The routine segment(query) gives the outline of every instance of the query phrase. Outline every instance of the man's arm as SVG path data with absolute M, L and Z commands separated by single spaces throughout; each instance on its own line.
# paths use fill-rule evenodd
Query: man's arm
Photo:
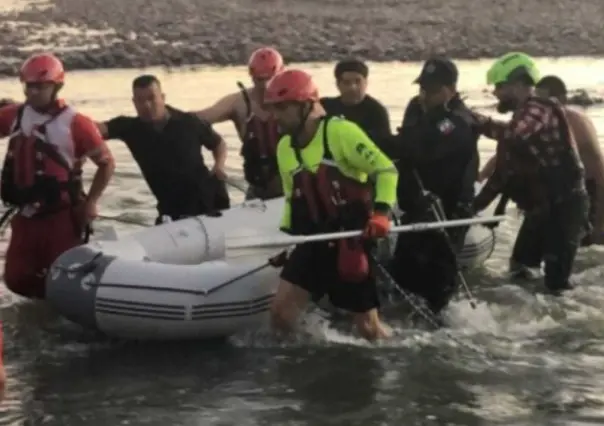
M 553 113 L 550 107 L 533 101 L 528 101 L 521 110 L 515 112 L 509 123 L 498 121 L 491 118 L 474 112 L 473 116 L 477 123 L 477 127 L 480 133 L 489 138 L 497 140 L 498 143 L 513 144 L 522 144 L 536 134 L 540 132 L 551 119 Z
M 496 165 L 496 155 L 493 155 L 486 163 L 481 170 L 478 176 L 478 182 L 482 182 L 487 179 L 494 173 Z
M 493 163 L 493 170 L 487 181 L 478 194 L 474 199 L 473 206 L 476 212 L 486 209 L 490 204 L 502 191 L 505 185 L 506 171 L 499 166 L 498 161 L 502 161 L 504 157 L 503 146 L 498 145 L 497 151 L 496 155 L 492 157 Z
M 397 198 L 396 192 L 398 180 L 398 172 L 392 161 L 387 157 L 363 131 L 360 127 L 351 122 L 342 122 L 339 135 L 334 140 L 339 145 L 336 145 L 342 156 L 351 166 L 368 175 L 375 181 L 375 209 L 381 211 L 390 211 L 393 207 Z
M 101 135 L 105 140 L 112 139 L 117 139 L 124 140 L 126 136 L 128 127 L 130 123 L 131 118 L 126 116 L 117 116 L 105 122 L 96 122 L 95 124 L 98 130 Z
M 214 171 L 224 172 L 226 164 L 228 149 L 224 138 L 213 129 L 211 125 L 206 121 L 194 116 L 194 118 L 197 128 L 198 135 L 201 145 L 210 151 L 211 151 L 214 159 Z
M 8 104 L 0 109 L 0 138 L 6 137 L 10 135 L 12 128 L 13 124 L 17 117 L 21 104 Z
M 390 158 L 399 161 L 399 166 L 403 163 L 412 163 L 415 156 L 417 147 L 422 143 L 424 129 L 420 122 L 423 118 L 424 113 L 419 101 L 419 97 L 415 96 L 408 103 L 403 116 L 401 127 L 397 128 L 397 134 L 391 136 L 382 142 L 385 151 Z
M 413 126 L 422 117 L 424 113 L 420 100 L 419 96 L 414 96 L 409 102 L 404 112 L 400 130 L 402 128 L 406 126 Z
M 115 167 L 115 161 L 96 124 L 87 117 L 81 114 L 76 114 L 72 122 L 72 132 L 75 149 L 76 158 L 90 158 L 97 168 L 87 195 L 87 202 L 95 204 L 97 203 L 108 184 L 113 174 Z
M 235 108 L 237 97 L 241 95 L 237 93 L 228 95 L 218 101 L 210 107 L 193 113 L 195 115 L 199 118 L 211 124 L 215 124 L 235 119 Z

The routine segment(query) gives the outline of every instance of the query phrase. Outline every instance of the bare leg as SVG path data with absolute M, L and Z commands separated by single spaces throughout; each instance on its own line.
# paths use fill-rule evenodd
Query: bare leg
M 389 326 L 383 323 L 380 318 L 377 309 L 372 309 L 364 313 L 358 313 L 354 315 L 354 323 L 362 337 L 370 341 L 390 338 L 392 335 L 392 331 Z
M 281 280 L 271 307 L 271 315 L 272 325 L 275 329 L 286 332 L 292 332 L 300 315 L 307 305 L 310 296 L 307 291 L 295 285 L 288 281 Z

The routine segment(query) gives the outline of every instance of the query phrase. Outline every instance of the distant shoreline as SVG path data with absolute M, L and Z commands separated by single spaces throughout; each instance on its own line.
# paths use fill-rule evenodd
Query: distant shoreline
M 150 3 L 146 0 L 52 0 L 50 9 L 33 5 L 24 10 L 2 13 L 0 27 L 2 43 L 0 58 L 0 76 L 16 76 L 19 65 L 36 47 L 57 52 L 69 70 L 127 68 L 140 68 L 152 66 L 244 65 L 252 49 L 262 45 L 274 45 L 282 52 L 287 62 L 330 62 L 353 55 L 372 61 L 420 61 L 435 53 L 448 55 L 457 59 L 482 59 L 497 56 L 512 50 L 520 50 L 536 56 L 601 56 L 604 52 L 604 32 L 601 25 L 604 5 L 600 0 L 569 1 L 563 0 L 545 5 L 536 0 L 492 0 L 487 8 L 482 0 L 321 0 L 158 0 Z

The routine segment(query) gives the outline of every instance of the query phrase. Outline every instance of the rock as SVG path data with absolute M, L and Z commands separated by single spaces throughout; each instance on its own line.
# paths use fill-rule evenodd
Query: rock
M 584 90 L 578 90 L 568 95 L 568 101 L 569 104 L 577 105 L 585 107 L 596 105 L 604 103 L 604 100 L 600 97 L 595 96 L 588 93 Z
M 308 0 L 301 2 L 294 0 L 164 0 L 107 0 L 102 2 L 90 0 L 51 0 L 52 8 L 44 9 L 33 6 L 25 10 L 5 13 L 1 15 L 0 32 L 3 42 L 0 75 L 15 75 L 19 65 L 31 52 L 26 49 L 34 36 L 39 44 L 69 47 L 60 54 L 68 70 L 77 69 L 211 64 L 224 65 L 245 64 L 252 50 L 262 45 L 276 45 L 288 61 L 331 61 L 353 55 L 376 61 L 421 60 L 434 52 L 465 59 L 497 56 L 511 50 L 520 50 L 539 56 L 598 55 L 604 53 L 604 33 L 601 29 L 601 20 L 604 15 L 604 2 L 597 0 L 547 2 L 543 0 L 492 0 L 486 8 L 484 0 Z M 56 31 L 58 25 L 69 26 Z M 56 30 L 45 32 L 52 25 Z

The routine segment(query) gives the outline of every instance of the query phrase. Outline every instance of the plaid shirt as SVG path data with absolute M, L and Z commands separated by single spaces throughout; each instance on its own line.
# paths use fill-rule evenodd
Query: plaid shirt
M 550 168 L 558 168 L 566 155 L 577 155 L 577 150 L 575 142 L 571 135 L 570 144 L 565 135 L 564 124 L 552 106 L 531 98 L 514 113 L 509 123 L 497 121 L 482 115 L 475 113 L 475 117 L 480 124 L 478 129 L 485 136 L 498 141 L 496 170 L 481 191 L 475 201 L 476 208 L 480 210 L 486 208 L 501 191 L 510 178 L 517 177 L 536 178 L 538 171 Z M 578 168 L 582 167 L 578 162 Z

